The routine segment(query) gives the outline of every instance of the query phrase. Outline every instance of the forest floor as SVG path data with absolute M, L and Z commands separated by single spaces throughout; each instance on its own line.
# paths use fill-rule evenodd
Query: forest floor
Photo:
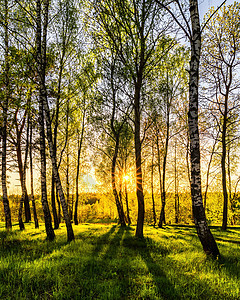
M 62 224 L 60 229 L 56 230 L 56 240 L 52 242 L 45 241 L 44 224 L 40 224 L 40 229 L 35 230 L 33 224 L 26 224 L 26 231 L 19 232 L 17 225 L 13 226 L 13 230 L 8 233 L 4 230 L 4 224 L 0 223 L 0 299 L 118 299 L 232 299 L 240 299 L 240 228 L 235 227 L 223 232 L 218 228 L 213 228 L 212 231 L 217 241 L 222 257 L 216 261 L 206 258 L 194 229 L 190 227 L 166 226 L 163 230 L 146 225 L 144 229 L 145 239 L 136 239 L 134 236 L 135 226 L 123 229 L 116 225 L 88 224 L 74 225 L 75 241 L 67 244 L 65 226 Z

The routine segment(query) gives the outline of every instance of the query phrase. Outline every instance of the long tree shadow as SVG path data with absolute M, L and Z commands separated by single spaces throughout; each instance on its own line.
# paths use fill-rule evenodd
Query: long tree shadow
M 154 261 L 150 252 L 150 248 L 155 246 L 155 242 L 149 238 L 137 238 L 132 236 L 128 233 L 124 241 L 124 247 L 131 247 L 136 250 L 136 252 L 142 259 L 145 263 L 147 267 L 150 274 L 151 274 L 155 284 L 157 296 L 160 299 L 165 299 L 174 300 L 181 299 L 180 295 L 175 288 L 173 283 L 169 279 L 165 272 L 158 262 Z M 170 252 L 166 248 L 160 247 L 158 244 L 158 252 L 163 258 Z
M 120 227 L 116 232 L 117 226 L 113 226 L 107 233 L 101 236 L 95 241 L 94 240 L 95 246 L 92 251 L 91 256 L 86 263 L 81 273 L 88 278 L 88 286 L 85 285 L 85 289 L 82 290 L 80 295 L 81 299 L 124 299 L 124 295 L 126 292 L 126 285 L 129 281 L 125 273 L 121 271 L 125 268 L 122 266 L 123 262 L 119 257 L 119 251 L 121 243 L 125 230 L 125 229 Z

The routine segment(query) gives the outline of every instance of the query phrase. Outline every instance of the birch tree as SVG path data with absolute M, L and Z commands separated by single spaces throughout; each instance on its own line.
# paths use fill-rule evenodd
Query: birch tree
M 190 22 L 187 21 L 187 16 L 180 1 L 173 1 L 180 13 L 181 19 L 179 19 L 170 6 L 163 4 L 158 0 L 159 5 L 164 7 L 169 14 L 170 14 L 177 24 L 183 31 L 190 43 L 191 51 L 191 55 L 189 65 L 189 99 L 188 122 L 188 127 L 190 142 L 191 182 L 191 187 L 192 207 L 194 220 L 198 236 L 206 254 L 215 257 L 220 255 L 216 242 L 207 224 L 205 212 L 203 205 L 201 181 L 200 156 L 199 134 L 198 121 L 199 91 L 199 67 L 201 51 L 201 35 L 204 25 L 201 29 L 200 23 L 198 5 L 198 0 L 189 0 L 189 6 Z

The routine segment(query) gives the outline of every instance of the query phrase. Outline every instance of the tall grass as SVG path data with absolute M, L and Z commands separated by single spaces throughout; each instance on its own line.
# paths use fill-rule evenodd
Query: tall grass
M 64 225 L 56 232 L 57 237 L 55 242 L 49 242 L 45 240 L 44 226 L 40 224 L 40 229 L 35 230 L 32 224 L 26 224 L 26 231 L 20 232 L 17 228 L 8 233 L 3 228 L 3 223 L 0 232 L 0 299 L 157 299 L 240 299 L 240 240 L 239 235 L 240 229 L 230 229 L 224 233 L 215 227 L 213 232 L 217 240 L 222 256 L 221 260 L 216 261 L 206 258 L 193 228 L 187 227 L 168 226 L 161 230 L 150 226 L 145 226 L 145 239 L 135 239 L 134 234 L 134 227 L 123 229 L 116 225 L 85 224 L 74 227 L 76 240 L 70 243 L 66 243 L 66 234 Z

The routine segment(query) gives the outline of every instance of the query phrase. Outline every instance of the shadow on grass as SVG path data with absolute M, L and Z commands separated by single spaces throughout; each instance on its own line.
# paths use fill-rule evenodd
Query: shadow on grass
M 180 235 L 177 241 L 174 236 L 167 240 L 162 237 L 160 242 L 150 238 L 138 239 L 133 236 L 132 228 L 127 227 L 111 226 L 105 234 L 100 229 L 90 228 L 75 235 L 76 241 L 70 244 L 61 240 L 49 244 L 48 249 L 45 243 L 37 241 L 23 241 L 22 245 L 15 245 L 11 242 L 9 252 L 15 257 L 20 248 L 20 255 L 30 256 L 29 260 L 31 264 L 15 265 L 13 260 L 12 265 L 2 274 L 8 278 L 3 278 L 4 294 L 0 294 L 0 299 L 82 299 L 86 300 L 95 299 L 170 299 L 229 299 L 215 289 L 207 279 L 198 277 L 205 265 L 204 259 L 196 251 L 202 251 L 200 243 L 192 243 L 188 236 Z M 225 263 L 221 268 L 233 276 L 237 275 L 231 268 L 233 261 L 228 257 Z M 0 233 L 0 238 L 8 242 L 6 233 Z M 186 250 L 191 257 L 188 262 L 188 256 L 182 255 Z M 178 240 L 187 242 L 182 245 Z M 44 257 L 43 253 L 51 254 Z M 191 270 L 192 265 L 196 270 Z M 12 236 L 13 242 L 16 237 Z M 212 266 L 210 262 L 208 269 Z M 232 259 L 237 258 L 233 255 Z M 0 247 L 1 251 L 5 250 Z
M 137 238 L 132 236 L 128 233 L 123 243 L 125 247 L 133 248 L 136 252 L 142 259 L 145 263 L 148 269 L 148 270 L 152 277 L 155 284 L 155 290 L 152 295 L 145 295 L 147 299 L 151 299 L 151 297 L 159 297 L 156 299 L 165 299 L 174 300 L 181 299 L 173 284 L 169 279 L 164 270 L 161 266 L 160 261 L 156 262 L 152 257 L 151 250 L 157 251 L 158 255 L 164 258 L 169 254 L 169 249 L 162 247 L 157 243 L 153 240 L 149 238 Z M 150 283 L 149 290 L 148 292 L 151 294 L 151 287 L 152 283 Z
M 0 257 L 4 258 L 16 256 L 16 258 L 20 259 L 23 261 L 33 261 L 40 258 L 44 255 L 49 255 L 55 250 L 59 249 L 68 243 L 64 240 L 50 242 L 46 240 L 38 239 L 31 240 L 27 239 L 23 239 L 22 237 L 18 237 L 19 230 L 15 231 L 0 231 Z M 35 234 L 30 234 L 31 237 Z
M 121 246 L 121 242 L 123 238 L 126 229 L 121 227 L 113 226 L 107 233 L 96 239 L 94 247 L 88 260 L 84 265 L 82 272 L 88 282 L 88 286 L 81 290 L 81 294 L 79 295 L 79 299 L 124 299 L 128 293 L 129 278 L 126 269 L 127 262 L 119 259 Z

